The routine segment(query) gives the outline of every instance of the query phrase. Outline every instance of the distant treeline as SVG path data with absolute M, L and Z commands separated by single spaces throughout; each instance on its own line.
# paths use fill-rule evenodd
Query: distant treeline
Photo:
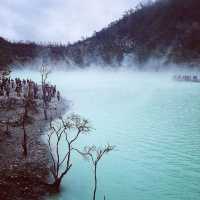
M 67 45 L 55 44 L 39 44 L 32 42 L 12 42 L 8 41 L 1 37 L 0 38 L 0 69 L 5 68 L 10 65 L 14 63 L 19 63 L 24 64 L 22 63 L 30 62 L 37 58 L 41 58 L 47 61 L 57 62 L 58 61 L 65 60 L 67 53 Z
M 46 45 L 31 43 L 16 42 L 12 43 L 0 38 L 0 63 L 1 67 L 5 66 L 13 62 L 24 62 L 32 60 L 38 57 L 44 58 L 54 62 L 63 61 L 68 64 L 72 63 L 81 66 L 89 65 L 93 63 L 98 64 L 118 65 L 124 60 L 124 56 L 129 55 L 133 57 L 137 63 L 144 63 L 151 57 L 160 58 L 165 57 L 167 61 L 177 63 L 199 63 L 200 59 L 200 0 L 157 0 L 159 1 L 140 4 L 134 9 L 127 11 L 122 18 L 112 23 L 107 27 L 98 32 L 95 32 L 92 37 L 87 38 L 72 44 L 64 45 L 52 44 Z

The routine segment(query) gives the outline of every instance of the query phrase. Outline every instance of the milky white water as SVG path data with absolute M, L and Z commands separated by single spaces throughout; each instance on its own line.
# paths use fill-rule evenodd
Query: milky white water
M 200 84 L 196 83 L 185 83 L 175 82 L 171 80 L 171 75 L 124 72 L 102 72 L 80 71 L 78 72 L 61 72 L 51 75 L 51 81 L 57 84 L 61 91 L 62 95 L 74 103 L 70 111 L 80 114 L 89 119 L 95 129 L 89 136 L 82 137 L 78 145 L 81 146 L 92 144 L 100 145 L 108 143 L 116 145 L 116 149 L 104 158 L 99 166 L 98 173 L 99 182 L 98 189 L 98 200 L 103 200 L 104 193 L 108 200 L 200 200 Z M 61 194 L 50 198 L 52 200 L 89 200 L 92 196 L 92 188 L 93 178 L 91 169 L 88 163 L 76 155 L 73 159 L 73 166 L 70 175 L 66 177 L 63 181 Z M 14 74 L 26 77 L 29 76 L 38 81 L 39 77 L 37 73 L 27 71 L 25 72 L 17 72 Z

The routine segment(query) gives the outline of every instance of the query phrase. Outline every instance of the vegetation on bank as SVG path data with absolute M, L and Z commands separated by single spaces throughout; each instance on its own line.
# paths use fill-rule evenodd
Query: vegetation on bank
M 36 200 L 47 194 L 47 188 L 43 181 L 48 180 L 48 164 L 49 160 L 48 153 L 48 149 L 41 139 L 41 136 L 48 121 L 44 120 L 42 101 L 43 93 L 40 85 L 28 79 L 27 80 L 18 78 L 14 79 L 10 78 L 8 73 L 2 73 L 0 84 L 0 161 L 0 199 L 7 200 L 12 200 L 14 199 L 19 200 L 23 199 Z M 58 117 L 56 111 L 59 113 L 64 109 L 63 101 L 58 101 L 57 97 L 53 93 L 53 87 L 49 85 L 45 87 L 45 94 L 48 99 L 48 115 L 54 119 Z
M 92 163 L 94 175 L 94 188 L 92 193 L 92 199 L 96 200 L 96 196 L 98 183 L 97 175 L 98 163 L 108 153 L 113 150 L 114 147 L 110 145 L 98 148 L 94 145 L 81 149 L 77 147 L 76 143 L 82 136 L 90 133 L 91 129 L 90 123 L 85 119 L 77 115 L 73 114 L 63 118 L 61 117 L 62 111 L 66 105 L 59 105 L 63 103 L 59 92 L 55 86 L 49 84 L 47 79 L 50 72 L 47 67 L 43 65 L 41 69 L 41 86 L 34 81 L 17 78 L 14 79 L 10 78 L 9 73 L 1 73 L 0 86 L 0 159 L 0 199 L 8 200 L 17 199 L 32 199 L 36 200 L 50 192 L 59 192 L 61 183 L 64 177 L 68 175 L 73 163 L 72 156 L 78 153 Z M 44 130 L 44 128 L 49 123 L 49 132 L 47 129 L 47 144 L 42 143 L 40 136 Z M 65 150 L 61 151 L 62 145 L 66 146 Z M 9 188 L 11 192 L 7 192 L 6 188 Z
M 143 63 L 152 57 L 161 58 L 165 57 L 168 62 L 183 63 L 199 63 L 200 55 L 200 0 L 157 0 L 157 1 L 144 4 L 140 4 L 134 9 L 127 11 L 122 18 L 112 23 L 107 27 L 98 32 L 95 32 L 92 37 L 84 39 L 73 44 L 61 45 L 63 44 L 37 44 L 33 42 L 10 42 L 0 37 L 0 67 L 2 68 L 7 66 L 12 63 L 23 63 L 32 61 L 36 58 L 41 57 L 51 62 L 57 62 L 61 61 L 67 64 L 74 64 L 79 66 L 83 66 L 93 64 L 101 64 L 118 65 L 123 61 L 124 57 L 128 55 L 139 63 Z
M 73 164 L 72 160 L 72 156 L 78 153 L 91 163 L 94 176 L 94 185 L 92 199 L 96 200 L 96 196 L 98 183 L 97 172 L 99 163 L 105 155 L 114 149 L 114 147 L 108 144 L 103 147 L 97 147 L 93 145 L 91 146 L 85 146 L 84 149 L 80 149 L 76 144 L 81 138 L 83 135 L 90 134 L 91 128 L 90 123 L 85 119 L 78 115 L 72 114 L 64 118 L 60 118 L 59 120 L 50 123 L 50 130 L 48 136 L 48 144 L 52 161 L 52 164 L 50 168 L 51 174 L 53 178 L 53 182 L 54 183 L 50 184 L 55 191 L 59 191 L 62 179 L 67 175 L 68 175 Z M 60 149 L 62 148 L 64 140 L 64 146 L 66 150 L 62 153 Z

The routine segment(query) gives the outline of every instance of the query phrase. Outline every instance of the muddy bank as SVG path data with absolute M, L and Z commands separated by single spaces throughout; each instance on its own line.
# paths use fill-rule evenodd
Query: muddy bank
M 49 121 L 45 121 L 42 106 L 42 100 L 38 99 L 37 102 L 37 111 L 33 111 L 29 112 L 31 123 L 26 125 L 26 131 L 28 136 L 27 143 L 28 151 L 28 155 L 26 159 L 23 155 L 22 141 L 23 139 L 23 131 L 22 127 L 9 127 L 8 132 L 9 133 L 5 133 L 6 127 L 1 126 L 0 129 L 0 199 L 5 200 L 35 200 L 44 199 L 48 192 L 48 187 L 44 182 L 48 183 L 49 173 L 49 158 L 48 147 L 45 143 L 42 137 L 45 133 L 45 130 L 49 124 Z M 60 102 L 55 97 L 50 103 L 48 111 L 48 115 L 53 119 L 57 118 L 63 114 L 68 108 L 68 102 L 61 98 Z M 21 112 L 22 108 L 19 103 L 19 105 L 14 106 L 14 108 L 9 110 L 1 108 L 0 115 L 0 120 L 13 116 L 16 116 Z

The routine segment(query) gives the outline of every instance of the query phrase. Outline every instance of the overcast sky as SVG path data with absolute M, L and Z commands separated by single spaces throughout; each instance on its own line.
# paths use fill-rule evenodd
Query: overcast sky
M 125 11 L 135 7 L 141 0 L 1 0 L 0 5 L 0 36 L 13 40 L 20 40 L 43 41 L 47 42 L 50 41 L 66 43 L 69 41 L 72 42 L 76 41 L 82 37 L 88 36 L 92 35 L 95 30 L 97 31 L 108 25 L 112 21 L 120 18 Z

